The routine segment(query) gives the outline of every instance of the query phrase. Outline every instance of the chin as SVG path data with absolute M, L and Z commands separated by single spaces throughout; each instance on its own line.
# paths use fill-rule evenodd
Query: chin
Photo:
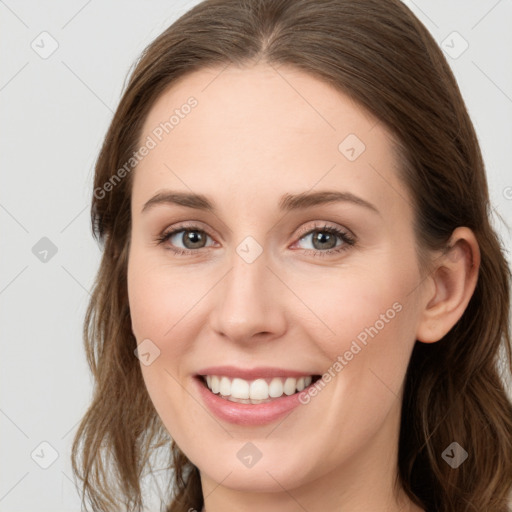
M 236 491 L 252 493 L 265 493 L 282 492 L 283 488 L 289 490 L 293 489 L 307 482 L 310 471 L 305 469 L 312 466 L 303 460 L 295 462 L 288 460 L 288 465 L 283 465 L 283 461 L 288 458 L 284 455 L 276 455 L 272 457 L 267 457 L 265 462 L 263 456 L 252 468 L 245 467 L 236 457 L 232 464 L 227 462 L 230 458 L 224 455 L 204 461 L 199 460 L 195 464 L 199 469 L 202 477 L 206 476 L 214 482 L 222 482 L 222 485 Z

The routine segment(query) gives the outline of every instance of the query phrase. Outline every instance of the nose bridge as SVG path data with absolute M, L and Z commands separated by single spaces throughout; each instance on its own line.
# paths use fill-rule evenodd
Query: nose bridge
M 282 293 L 278 291 L 279 281 L 267 267 L 270 263 L 267 252 L 254 238 L 249 236 L 244 239 L 234 248 L 231 260 L 231 267 L 219 288 L 218 297 L 212 312 L 212 326 L 217 332 L 237 341 L 250 340 L 254 335 L 263 333 L 270 337 L 280 335 L 285 327 L 285 316 L 281 301 Z

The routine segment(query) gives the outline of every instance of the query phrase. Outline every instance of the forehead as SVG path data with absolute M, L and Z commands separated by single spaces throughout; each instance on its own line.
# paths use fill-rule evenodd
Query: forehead
M 175 112 L 180 118 L 172 121 L 172 131 L 163 143 L 164 147 L 173 142 L 193 142 L 188 137 L 191 131 L 206 144 L 208 140 L 220 141 L 232 136 L 233 129 L 241 137 L 259 135 L 253 142 L 273 140 L 277 133 L 282 144 L 289 134 L 295 140 L 300 136 L 307 137 L 313 134 L 317 140 L 324 138 L 341 137 L 347 129 L 362 135 L 376 126 L 377 120 L 346 96 L 328 84 L 304 72 L 288 66 L 275 67 L 267 64 L 259 64 L 245 69 L 232 66 L 202 69 L 183 77 L 158 98 L 147 116 L 143 132 L 150 133 L 162 123 L 169 120 Z M 190 110 L 190 114 L 182 114 L 180 110 L 187 110 L 186 103 L 192 95 L 197 101 L 197 106 Z M 270 149 L 278 146 L 272 143 Z
M 270 202 L 285 192 L 297 193 L 312 189 L 346 189 L 389 207 L 389 199 L 398 199 L 406 193 L 398 179 L 391 135 L 381 123 L 347 96 L 328 84 L 302 71 L 286 66 L 277 67 L 259 63 L 253 67 L 239 68 L 232 66 L 202 69 L 183 77 L 160 96 L 146 118 L 140 140 L 141 145 L 150 138 L 155 145 L 136 167 L 132 201 L 138 203 L 164 188 L 215 194 L 232 204 L 257 198 Z

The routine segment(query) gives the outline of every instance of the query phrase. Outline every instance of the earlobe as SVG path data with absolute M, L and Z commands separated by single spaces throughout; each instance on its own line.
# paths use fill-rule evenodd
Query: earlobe
M 469 228 L 461 227 L 455 229 L 448 243 L 448 250 L 435 260 L 435 266 L 428 280 L 433 284 L 434 292 L 425 297 L 425 303 L 418 326 L 416 336 L 417 340 L 426 343 L 432 343 L 438 341 L 444 337 L 462 316 L 472 296 L 476 286 L 480 262 L 480 251 L 475 235 Z

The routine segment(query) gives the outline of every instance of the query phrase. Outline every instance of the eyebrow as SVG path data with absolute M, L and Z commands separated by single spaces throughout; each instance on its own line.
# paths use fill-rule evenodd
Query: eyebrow
M 315 206 L 336 202 L 347 202 L 361 206 L 371 211 L 380 215 L 380 213 L 376 207 L 367 201 L 349 192 L 329 191 L 320 191 L 316 192 L 306 192 L 293 195 L 291 194 L 286 194 L 282 196 L 279 202 L 279 209 L 282 211 L 290 211 L 309 208 Z M 177 205 L 195 209 L 209 211 L 215 214 L 216 210 L 213 204 L 205 195 L 193 193 L 172 191 L 163 191 L 150 198 L 143 206 L 141 213 L 145 212 L 157 205 Z

